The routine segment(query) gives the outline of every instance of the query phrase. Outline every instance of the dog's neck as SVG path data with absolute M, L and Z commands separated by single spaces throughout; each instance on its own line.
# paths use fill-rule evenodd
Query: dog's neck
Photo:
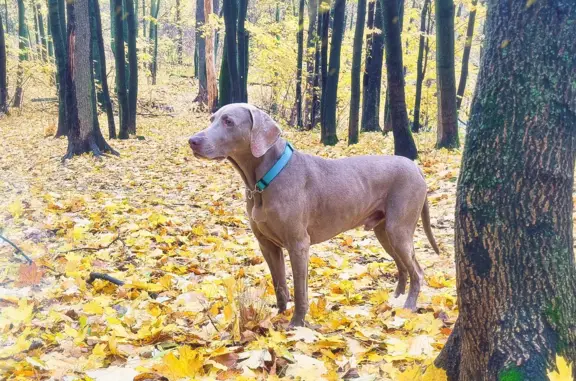
M 254 157 L 250 151 L 243 153 L 239 153 L 229 157 L 228 159 L 239 172 L 248 190 L 254 190 L 256 186 L 257 181 L 261 179 L 272 167 L 276 163 L 283 153 L 286 146 L 286 142 L 283 138 L 279 138 L 273 146 L 262 156 L 258 158 Z

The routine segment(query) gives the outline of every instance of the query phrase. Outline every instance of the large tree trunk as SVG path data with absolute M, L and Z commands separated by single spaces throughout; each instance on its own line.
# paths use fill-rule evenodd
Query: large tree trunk
M 382 32 L 372 34 L 371 42 L 372 46 L 370 50 L 371 55 L 370 60 L 366 59 L 365 78 L 365 87 L 363 92 L 362 123 L 362 131 L 378 131 L 381 129 L 379 123 L 379 112 L 381 93 L 382 73 L 384 49 L 384 37 Z M 374 19 L 374 27 L 382 31 L 383 26 L 382 3 L 378 0 L 376 0 Z
M 206 64 L 206 42 L 202 32 L 202 29 L 205 23 L 204 0 L 197 0 L 196 9 L 196 20 L 195 24 L 196 32 L 196 43 L 197 63 L 196 68 L 198 73 L 197 75 L 199 82 L 198 94 L 195 101 L 204 104 L 207 102 L 207 87 Z
M 325 145 L 334 145 L 338 142 L 337 133 L 337 120 L 336 116 L 337 108 L 337 98 L 339 77 L 340 65 L 340 58 L 341 46 L 345 28 L 344 20 L 345 4 L 345 0 L 335 0 L 334 5 L 334 16 L 332 38 L 330 52 L 329 72 L 327 76 L 326 93 L 324 101 L 325 116 L 321 131 L 321 142 Z
M 114 23 L 113 21 L 114 31 L 115 60 L 116 78 L 116 91 L 118 100 L 119 118 L 119 139 L 129 139 L 129 106 L 127 89 L 125 85 L 126 83 L 126 73 L 125 50 L 122 15 L 122 0 L 113 0 L 116 11 L 113 15 Z
M 318 6 L 319 0 L 308 0 L 308 24 L 307 35 L 306 64 L 306 68 L 307 74 L 306 79 L 305 104 L 303 114 L 303 119 L 307 129 L 311 129 L 313 126 L 312 113 L 315 88 L 316 71 L 315 70 L 315 58 L 317 54 L 317 32 Z
M 303 128 L 302 107 L 302 75 L 303 53 L 304 27 L 304 0 L 299 0 L 299 19 L 297 35 L 297 43 L 298 47 L 297 52 L 296 84 L 296 99 L 295 103 L 296 115 L 296 122 L 297 128 L 301 129 Z
M 356 144 L 358 141 L 360 97 L 361 96 L 360 79 L 362 59 L 362 46 L 364 34 L 364 29 L 366 9 L 366 0 L 359 0 L 358 3 L 357 19 L 354 37 L 353 54 L 353 58 L 351 72 L 351 91 L 350 110 L 348 134 L 348 144 Z
M 436 145 L 437 148 L 459 148 L 458 125 L 455 79 L 454 58 L 454 4 L 453 0 L 435 0 L 436 20 L 436 39 L 437 85 L 438 115 L 437 140 Z
M 6 47 L 4 29 L 2 20 L 2 16 L 0 14 L 0 116 L 8 113 L 7 88 L 7 70 Z
M 239 0 L 237 39 L 238 41 L 238 67 L 240 79 L 240 101 L 245 103 L 248 102 L 247 82 L 249 66 L 249 34 L 245 27 L 245 23 L 247 15 L 247 10 L 248 0 Z
M 399 11 L 397 0 L 377 0 L 383 2 L 384 29 L 387 71 L 387 84 L 390 116 L 394 140 L 394 150 L 395 155 L 404 156 L 413 160 L 417 158 L 417 150 L 412 136 L 409 127 L 405 98 L 404 79 L 401 38 L 401 27 L 402 23 L 397 21 L 402 17 Z
M 472 0 L 471 4 L 472 8 L 470 11 L 469 16 L 465 46 L 463 52 L 461 73 L 458 87 L 457 92 L 457 109 L 459 110 L 463 100 L 466 83 L 468 75 L 468 66 L 471 49 L 472 45 L 472 41 L 474 30 L 476 12 L 477 0 Z
M 58 128 L 55 137 L 66 136 L 68 132 L 68 121 L 66 111 L 66 95 L 67 73 L 69 69 L 67 65 L 67 52 L 65 39 L 65 35 L 62 34 L 61 19 L 66 17 L 60 14 L 60 1 L 56 0 L 49 0 L 50 28 L 53 40 L 55 59 L 57 68 L 59 109 Z
M 207 88 L 207 104 L 209 112 L 213 112 L 217 109 L 218 99 L 218 90 L 216 78 L 216 71 L 214 61 L 215 57 L 214 50 L 214 35 L 213 28 L 209 27 L 205 32 L 206 50 L 206 66 Z M 207 24 L 210 25 L 210 18 L 213 17 L 213 12 L 212 8 L 213 4 L 213 0 L 204 0 L 204 10 Z
M 138 69 L 137 46 L 137 20 L 135 12 L 134 0 L 125 0 L 126 13 L 128 30 L 128 56 L 129 72 L 128 95 L 128 132 L 131 134 L 136 134 L 136 120 L 137 110 L 138 88 Z
M 426 31 L 426 25 L 427 13 L 429 12 L 430 0 L 424 0 L 423 8 L 421 12 L 419 46 L 418 52 L 417 67 L 416 92 L 415 96 L 414 117 L 412 128 L 412 132 L 419 132 L 421 127 L 420 122 L 420 110 L 422 90 L 423 81 L 425 73 L 423 65 L 425 48 L 425 40 L 427 40 Z
M 91 152 L 96 156 L 100 156 L 104 152 L 109 152 L 117 154 L 105 141 L 100 131 L 95 113 L 96 93 L 95 95 L 92 61 L 92 49 L 90 7 L 90 0 L 78 0 L 68 3 L 69 41 L 69 60 L 72 73 L 69 77 L 71 84 L 72 92 L 75 97 L 76 110 L 70 114 L 76 119 L 70 124 L 68 134 L 68 147 L 67 152 L 63 159 L 68 159 L 76 155 Z
M 23 96 L 23 92 L 22 85 L 24 72 L 23 63 L 24 61 L 28 60 L 28 53 L 29 43 L 28 34 L 25 21 L 25 11 L 24 0 L 17 0 L 18 10 L 18 22 L 19 44 L 19 58 L 17 71 L 16 88 L 13 103 L 13 107 L 20 108 L 22 104 Z
M 225 105 L 225 101 L 230 103 L 239 102 L 242 98 L 241 94 L 242 90 L 241 79 L 239 71 L 238 56 L 237 29 L 238 9 L 236 0 L 223 0 L 223 8 L 225 27 L 225 66 L 223 65 L 221 71 L 228 71 L 224 74 L 224 78 L 228 77 L 228 84 L 229 94 L 224 94 L 221 90 L 221 105 Z
M 455 240 L 459 316 L 450 338 L 436 361 L 436 365 L 446 369 L 449 380 L 548 380 L 547 373 L 554 364 L 556 355 L 565 357 L 571 365 L 576 378 L 576 270 L 573 246 L 573 192 L 576 145 L 576 94 L 574 89 L 576 46 L 574 39 L 576 32 L 576 2 L 537 1 L 528 4 L 523 0 L 489 0 L 485 47 L 471 114 L 458 184 L 456 205 Z M 503 47 L 503 36 L 510 38 Z
M 101 91 L 102 105 L 105 110 L 107 115 L 109 138 L 113 139 L 116 138 L 116 133 L 113 110 L 112 104 L 110 97 L 108 82 L 107 78 L 106 61 L 102 29 L 101 14 L 98 0 L 90 0 L 92 1 L 91 5 L 94 11 L 94 20 L 96 35 L 96 40 L 99 59 L 99 64 L 98 66 L 100 70 Z

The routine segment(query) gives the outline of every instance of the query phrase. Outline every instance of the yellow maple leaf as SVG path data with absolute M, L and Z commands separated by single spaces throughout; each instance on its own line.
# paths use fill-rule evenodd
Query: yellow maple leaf
M 12 215 L 14 218 L 18 218 L 23 215 L 24 210 L 22 202 L 20 199 L 16 199 L 8 205 L 8 210 Z
M 572 374 L 572 364 L 568 364 L 565 358 L 557 355 L 556 358 L 556 365 L 559 370 L 549 371 L 548 376 L 551 381 L 573 381 Z
M 405 370 L 405 371 L 398 375 L 398 381 L 422 381 L 422 370 L 420 366 L 418 365 L 413 365 Z
M 93 300 L 84 305 L 83 307 L 83 311 L 88 314 L 99 315 L 101 315 L 104 311 L 103 307 L 97 302 L 97 301 Z
M 423 381 L 447 381 L 447 377 L 445 369 L 437 368 L 434 364 L 430 364 L 427 368 L 421 379 Z
M 172 352 L 163 357 L 163 362 L 159 368 L 162 373 L 169 375 L 174 379 L 178 379 L 197 376 L 202 369 L 204 362 L 203 355 L 192 349 L 188 346 L 179 347 L 177 358 Z

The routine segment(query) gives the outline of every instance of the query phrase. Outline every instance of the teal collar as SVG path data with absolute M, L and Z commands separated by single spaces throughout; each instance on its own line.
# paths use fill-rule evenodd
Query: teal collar
M 290 143 L 286 142 L 285 150 L 281 156 L 278 160 L 272 167 L 256 184 L 255 192 L 261 192 L 268 187 L 271 182 L 278 176 L 288 163 L 292 156 L 294 149 Z

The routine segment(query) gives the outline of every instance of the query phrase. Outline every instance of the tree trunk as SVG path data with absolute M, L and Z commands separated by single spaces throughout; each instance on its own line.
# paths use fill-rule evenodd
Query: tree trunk
M 576 3 L 509 1 L 488 0 L 485 48 L 472 107 L 457 190 L 455 232 L 455 252 L 459 316 L 447 343 L 436 361 L 436 365 L 446 369 L 449 380 L 548 380 L 547 372 L 554 366 L 557 354 L 572 364 L 572 378 L 576 377 L 576 270 L 573 246 L 573 193 L 576 138 L 576 97 L 573 81 L 575 67 Z M 507 45 L 503 46 L 503 36 L 509 37 Z
M 305 56 L 306 64 L 306 83 L 304 99 L 303 122 L 307 129 L 312 129 L 312 124 L 311 116 L 313 104 L 312 104 L 314 89 L 315 69 L 316 41 L 316 27 L 318 16 L 318 0 L 308 0 L 308 17 L 307 40 Z
M 137 46 L 137 20 L 135 12 L 134 0 L 125 0 L 125 6 L 127 10 L 127 15 L 126 19 L 128 27 L 128 59 L 129 69 L 128 98 L 128 132 L 131 134 L 136 134 L 136 118 L 137 110 L 138 88 L 138 69 Z
M 353 58 L 351 72 L 351 90 L 350 111 L 348 135 L 348 144 L 356 144 L 358 141 L 359 117 L 360 98 L 361 94 L 360 83 L 360 76 L 362 60 L 362 46 L 364 34 L 364 28 L 366 9 L 366 0 L 359 0 L 358 3 L 357 19 L 354 37 Z
M 373 29 L 374 27 L 375 5 L 377 0 L 368 0 L 367 22 L 366 45 L 366 50 L 364 67 L 362 87 L 363 91 L 362 114 L 361 125 L 361 131 L 363 132 L 370 131 L 365 129 L 369 126 L 367 126 L 364 114 L 364 110 L 366 101 L 366 92 L 368 88 L 368 84 L 370 80 L 368 70 L 371 66 L 372 56 L 372 50 L 373 48 L 372 41 L 374 33 Z
M 16 88 L 13 103 L 13 107 L 20 108 L 22 104 L 23 96 L 23 92 L 22 85 L 24 72 L 23 61 L 28 60 L 28 35 L 25 20 L 25 13 L 24 0 L 17 0 L 18 10 L 18 20 L 19 42 L 19 58 L 17 71 Z
M 310 114 L 306 129 L 310 130 L 315 127 L 318 121 L 318 115 L 321 107 L 320 102 L 321 82 L 320 84 L 321 76 L 321 42 L 320 37 L 322 33 L 322 24 L 323 14 L 318 8 L 317 13 L 314 55 L 314 63 L 312 83 L 312 96 L 310 104 Z
M 321 132 L 321 142 L 325 145 L 334 145 L 338 142 L 337 133 L 337 117 L 336 119 L 338 84 L 339 80 L 340 60 L 341 46 L 345 28 L 344 20 L 345 4 L 345 0 L 335 0 L 334 5 L 334 16 L 332 38 L 330 52 L 329 72 L 327 76 L 326 93 L 324 101 L 325 117 Z
M 457 93 L 457 110 L 459 110 L 463 100 L 464 94 L 468 73 L 468 66 L 471 49 L 472 45 L 472 41 L 474 30 L 476 12 L 477 0 L 472 0 L 472 9 L 470 10 L 465 45 L 463 53 L 461 73 Z
M 151 45 L 151 50 L 152 59 L 150 65 L 150 70 L 152 81 L 152 85 L 156 85 L 158 60 L 157 54 L 158 48 L 158 16 L 159 10 L 160 0 L 152 0 L 151 5 L 151 20 L 149 26 L 149 37 Z
M 246 103 L 248 102 L 247 84 L 249 65 L 249 34 L 245 27 L 245 23 L 247 15 L 247 10 L 248 0 L 239 0 L 238 27 L 237 31 L 238 35 L 237 37 L 238 43 L 238 67 L 240 79 L 240 101 Z
M 404 79 L 402 49 L 401 36 L 401 27 L 402 23 L 397 21 L 402 17 L 399 11 L 397 0 L 377 0 L 384 3 L 382 7 L 383 9 L 385 43 L 387 71 L 387 82 L 390 116 L 394 140 L 394 151 L 395 155 L 404 156 L 412 160 L 416 159 L 417 155 L 417 150 L 412 136 L 410 131 L 405 99 Z
M 206 63 L 206 42 L 202 32 L 202 29 L 205 23 L 204 2 L 203 0 L 197 0 L 196 9 L 196 36 L 197 68 L 198 72 L 197 76 L 199 80 L 199 87 L 198 94 L 195 100 L 200 103 L 205 104 L 207 101 L 207 86 Z
M 38 5 L 40 4 L 36 4 L 32 0 L 31 5 L 34 21 L 34 27 L 35 43 L 36 53 L 39 59 L 45 60 L 44 59 L 43 54 L 40 37 L 38 18 Z
M 4 29 L 2 20 L 2 16 L 0 14 L 0 116 L 8 113 L 7 88 L 7 70 L 6 47 Z
M 237 27 L 238 12 L 237 5 L 235 0 L 223 0 L 223 8 L 225 27 L 225 55 L 227 72 L 224 77 L 228 77 L 229 85 L 229 92 L 231 93 L 224 95 L 221 91 L 222 101 L 228 101 L 232 103 L 237 102 L 241 100 L 241 80 L 239 72 L 238 59 Z M 221 103 L 222 106 L 227 103 Z
M 175 22 L 177 31 L 177 40 L 176 44 L 177 56 L 177 61 L 179 65 L 183 65 L 183 31 L 181 17 L 180 13 L 181 13 L 180 6 L 181 8 L 180 0 L 176 0 Z M 203 3 L 203 1 L 199 0 L 198 3 Z
M 417 65 L 417 71 L 416 88 L 414 112 L 414 117 L 412 131 L 416 133 L 419 132 L 421 127 L 420 122 L 420 106 L 421 102 L 422 86 L 425 73 L 423 67 L 425 40 L 427 40 L 426 31 L 426 21 L 429 8 L 430 0 L 424 0 L 423 9 L 422 7 L 420 22 L 420 32 Z
M 61 17 L 66 17 L 60 14 L 60 2 L 57 0 L 49 0 L 48 4 L 49 6 L 50 23 L 49 27 L 52 34 L 57 72 L 58 94 L 59 105 L 58 128 L 55 137 L 66 136 L 68 132 L 68 122 L 66 110 L 66 95 L 67 73 L 69 69 L 67 65 L 67 52 L 65 39 L 65 35 L 62 34 L 61 21 Z
M 457 108 L 456 101 L 455 73 L 454 64 L 454 4 L 453 0 L 435 0 L 436 20 L 436 36 L 437 86 L 438 118 L 437 137 L 436 148 L 459 148 Z
M 320 36 L 321 40 L 320 59 L 320 77 L 321 85 L 320 108 L 320 114 L 321 128 L 323 131 L 325 124 L 325 110 L 326 90 L 328 71 L 328 42 L 330 18 L 330 0 L 322 0 L 320 12 L 322 16 L 321 24 L 321 31 Z
M 45 32 L 44 23 L 43 17 L 41 11 L 41 6 L 38 2 L 36 5 L 38 24 L 38 28 L 40 36 L 40 40 L 42 52 L 41 56 L 42 56 L 43 61 L 47 61 L 48 52 L 49 50 L 47 44 L 46 36 Z
M 299 0 L 299 20 L 297 36 L 297 42 L 298 46 L 297 55 L 296 82 L 296 100 L 295 104 L 296 112 L 296 122 L 298 130 L 303 128 L 302 107 L 302 75 L 303 53 L 304 27 L 304 0 Z
M 218 99 L 218 91 L 216 77 L 216 71 L 214 61 L 215 57 L 214 52 L 214 47 L 213 28 L 209 27 L 205 32 L 206 50 L 206 66 L 207 88 L 207 104 L 209 112 L 213 112 L 217 109 Z M 207 24 L 210 25 L 210 19 L 213 14 L 212 5 L 213 7 L 212 0 L 204 0 L 204 12 Z
M 142 0 L 142 15 L 143 15 L 142 19 L 142 23 L 143 37 L 146 37 L 147 35 L 147 30 L 146 25 L 147 27 L 146 16 L 146 0 Z
M 100 78 L 101 82 L 102 105 L 105 110 L 107 115 L 109 138 L 114 140 L 116 137 L 116 133 L 113 110 L 112 104 L 110 97 L 108 82 L 107 78 L 106 61 L 103 36 L 102 35 L 102 29 L 101 14 L 98 0 L 91 0 L 91 6 L 94 11 L 94 22 L 96 34 L 96 40 L 99 59 Z
M 68 46 L 67 41 L 66 43 L 67 33 L 67 26 L 66 11 L 65 0 L 58 0 L 58 10 L 60 26 L 61 35 L 63 39 L 65 50 L 67 53 Z
M 383 33 L 372 33 L 371 40 L 370 59 L 366 59 L 366 63 L 364 81 L 365 86 L 363 90 L 362 119 L 362 131 L 377 131 L 381 130 L 379 123 L 379 109 L 381 93 L 382 72 L 384 48 L 384 38 Z M 375 0 L 375 10 L 373 23 L 373 27 L 382 31 L 383 27 L 382 5 L 379 0 Z
M 113 0 L 116 11 L 114 14 L 114 22 L 115 50 L 116 86 L 116 91 L 118 100 L 119 118 L 119 139 L 129 139 L 129 119 L 130 121 L 128 95 L 126 85 L 126 72 L 125 51 L 123 27 L 122 16 L 122 0 Z
M 95 113 L 95 94 L 92 65 L 92 44 L 91 33 L 90 0 L 77 0 L 69 3 L 69 60 L 73 74 L 72 85 L 76 100 L 77 110 L 74 114 L 77 120 L 71 124 L 68 133 L 68 147 L 67 152 L 63 159 L 68 159 L 75 155 L 91 152 L 96 156 L 100 156 L 104 152 L 116 153 L 106 142 L 101 134 Z
M 52 39 L 51 26 L 50 28 L 51 22 L 50 17 L 50 13 L 49 8 L 47 14 L 46 20 L 47 18 L 46 25 L 47 23 L 46 30 L 47 41 L 48 51 L 48 57 L 52 58 L 54 56 L 53 37 Z

